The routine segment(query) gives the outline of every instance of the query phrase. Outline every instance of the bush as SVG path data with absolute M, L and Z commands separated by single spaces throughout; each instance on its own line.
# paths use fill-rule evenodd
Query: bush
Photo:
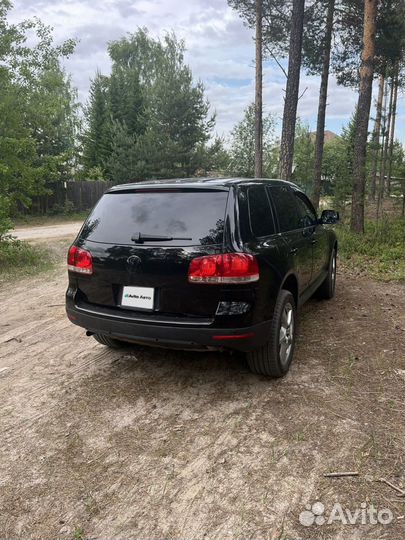
M 379 222 L 371 221 L 365 221 L 365 235 L 359 235 L 352 232 L 346 224 L 337 228 L 340 258 L 348 268 L 383 281 L 404 280 L 404 262 L 403 258 L 404 244 L 404 223 L 401 218 L 395 219 L 385 219 Z
M 5 281 L 17 277 L 34 274 L 38 272 L 52 268 L 53 262 L 50 253 L 42 247 L 32 245 L 26 242 L 18 240 L 9 235 L 0 240 L 0 280 Z
M 90 181 L 106 181 L 105 174 L 102 168 L 98 166 L 94 166 L 96 167 L 91 167 L 87 172 L 83 180 Z
M 10 204 L 8 198 L 0 194 L 0 243 L 2 239 L 13 226 L 9 216 L 10 208 Z
M 67 200 L 62 204 L 55 204 L 52 208 L 48 213 L 48 215 L 59 215 L 68 216 L 72 215 L 75 211 L 75 206 L 73 202 L 69 200 Z

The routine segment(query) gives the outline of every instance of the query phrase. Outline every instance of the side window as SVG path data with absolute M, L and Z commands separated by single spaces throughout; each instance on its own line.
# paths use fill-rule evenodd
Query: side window
M 297 229 L 299 220 L 297 210 L 297 206 L 295 197 L 291 190 L 283 186 L 269 187 L 269 192 L 277 214 L 280 230 L 280 232 L 285 232 Z
M 271 210 L 267 195 L 263 186 L 255 186 L 249 188 L 248 193 L 249 213 L 252 232 L 257 237 L 267 236 L 275 233 L 275 229 Z
M 317 218 L 316 213 L 312 205 L 305 195 L 299 192 L 295 192 L 294 194 L 296 198 L 298 212 L 299 222 L 299 227 L 302 228 L 313 226 L 317 223 Z

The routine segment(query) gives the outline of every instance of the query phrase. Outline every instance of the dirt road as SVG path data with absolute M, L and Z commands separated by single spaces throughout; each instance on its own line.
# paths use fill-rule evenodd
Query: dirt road
M 382 477 L 403 489 L 403 398 L 404 392 L 403 337 L 403 287 L 339 275 L 337 298 L 329 302 L 310 301 L 302 310 L 299 342 L 292 370 L 284 380 L 269 380 L 250 374 L 241 358 L 213 353 L 187 353 L 148 349 L 109 351 L 67 321 L 64 312 L 65 269 L 61 267 L 56 272 L 0 289 L 0 435 L 1 439 L 0 482 L 0 538 L 200 539 L 281 538 L 400 539 L 404 533 L 404 497 L 378 480 Z M 393 515 L 391 523 L 343 524 L 339 521 L 309 525 L 300 524 L 300 513 L 318 500 L 324 505 L 326 518 L 335 503 L 352 512 L 366 508 L 389 509 Z M 332 471 L 359 471 L 358 478 L 325 478 L 323 474 Z
M 19 227 L 11 231 L 12 235 L 21 240 L 27 240 L 31 241 L 33 240 L 42 241 L 50 239 L 66 237 L 75 237 L 79 231 L 82 225 L 83 221 L 76 221 L 74 222 L 69 222 L 52 225 Z

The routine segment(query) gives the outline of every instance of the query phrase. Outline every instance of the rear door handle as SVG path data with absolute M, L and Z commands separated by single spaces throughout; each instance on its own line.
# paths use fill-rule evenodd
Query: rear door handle
M 295 255 L 297 254 L 298 250 L 298 248 L 294 248 L 290 250 L 290 254 Z

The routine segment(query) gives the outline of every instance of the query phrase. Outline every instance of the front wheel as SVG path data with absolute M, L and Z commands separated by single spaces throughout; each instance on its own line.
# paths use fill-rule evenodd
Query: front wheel
M 284 376 L 288 371 L 292 361 L 295 344 L 296 328 L 296 308 L 293 295 L 288 290 L 281 290 L 275 308 L 271 325 L 269 339 L 263 346 L 246 354 L 249 368 L 255 373 L 278 378 Z

